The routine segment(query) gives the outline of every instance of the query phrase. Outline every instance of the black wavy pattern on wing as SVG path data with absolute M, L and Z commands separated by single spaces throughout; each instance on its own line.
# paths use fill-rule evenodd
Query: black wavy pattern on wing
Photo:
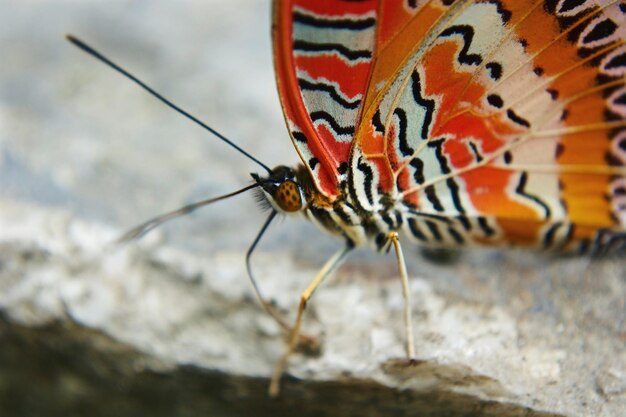
M 326 122 L 334 132 L 338 135 L 354 135 L 355 130 L 355 126 L 343 126 L 339 125 L 335 119 L 328 112 L 322 111 L 315 111 L 310 113 L 310 117 L 313 122 L 322 120 Z
M 340 29 L 356 31 L 369 29 L 374 27 L 376 23 L 376 19 L 373 17 L 368 17 L 361 19 L 348 19 L 350 18 L 331 19 L 304 13 L 297 10 L 293 12 L 293 21 L 296 23 L 322 29 L 326 28 L 331 29 Z
M 355 61 L 361 59 L 371 59 L 372 55 L 372 52 L 368 50 L 352 50 L 341 44 L 335 43 L 316 43 L 299 40 L 294 40 L 293 47 L 294 51 L 311 52 L 335 52 L 341 55 L 351 61 Z
M 463 39 L 463 47 L 459 53 L 458 60 L 459 63 L 469 65 L 480 65 L 482 62 L 482 56 L 475 54 L 468 54 L 469 49 L 473 40 L 474 35 L 474 31 L 473 27 L 466 25 L 456 25 L 448 28 L 441 33 L 439 37 L 449 37 L 455 35 L 461 35 Z
M 299 78 L 298 83 L 301 90 L 317 91 L 321 91 L 329 94 L 332 99 L 343 107 L 347 109 L 358 109 L 362 101 L 359 99 L 353 101 L 349 101 L 345 99 L 339 94 L 334 86 L 321 82 L 313 82 L 303 79 Z

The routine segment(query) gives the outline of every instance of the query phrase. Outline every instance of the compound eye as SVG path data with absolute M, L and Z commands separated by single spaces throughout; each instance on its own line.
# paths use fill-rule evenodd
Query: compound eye
M 294 181 L 288 180 L 279 185 L 274 195 L 274 199 L 277 205 L 285 212 L 295 212 L 301 210 L 303 206 L 302 196 L 298 185 Z

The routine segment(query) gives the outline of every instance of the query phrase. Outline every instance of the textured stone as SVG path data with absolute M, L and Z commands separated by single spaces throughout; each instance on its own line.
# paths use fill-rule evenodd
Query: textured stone
M 264 217 L 250 198 L 237 197 L 167 226 L 136 243 L 124 246 L 111 244 L 127 226 L 190 201 L 227 192 L 247 184 L 254 165 L 143 93 L 124 79 L 64 42 L 65 31 L 82 37 L 269 164 L 294 163 L 296 156 L 285 131 L 275 91 L 269 46 L 269 3 L 234 1 L 68 2 L 11 2 L 0 5 L 0 42 L 4 56 L 0 75 L 0 415 L 274 415 L 296 409 L 303 415 L 363 416 L 386 415 L 514 416 L 581 415 L 618 416 L 626 413 L 626 267 L 623 256 L 600 260 L 555 257 L 515 251 L 475 250 L 436 256 L 405 245 L 413 298 L 418 364 L 406 367 L 403 357 L 402 295 L 393 257 L 359 251 L 314 295 L 303 329 L 321 342 L 318 356 L 293 355 L 279 400 L 266 397 L 267 379 L 284 347 L 281 331 L 258 307 L 246 277 L 244 255 Z M 300 292 L 340 243 L 305 225 L 289 219 L 269 230 L 252 262 L 262 290 L 292 319 Z

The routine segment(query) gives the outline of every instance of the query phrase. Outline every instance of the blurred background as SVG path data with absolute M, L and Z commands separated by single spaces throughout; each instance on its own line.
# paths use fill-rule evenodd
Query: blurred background
M 81 38 L 201 120 L 227 136 L 270 166 L 298 161 L 285 128 L 275 87 L 270 41 L 270 0 L 94 1 L 23 1 L 1 0 L 0 13 L 0 197 L 67 209 L 78 217 L 126 229 L 152 216 L 193 201 L 235 190 L 250 181 L 249 173 L 258 171 L 258 167 L 115 72 L 68 43 L 64 37 L 67 32 Z M 200 251 L 232 247 L 251 241 L 264 218 L 248 194 L 215 205 L 165 228 L 172 243 Z M 278 239 L 266 239 L 268 249 L 276 240 L 292 245 L 297 234 L 275 226 Z M 289 224 L 295 228 L 308 226 Z
M 3 289 L 14 296 L 23 272 L 33 260 L 11 246 L 10 226 L 28 225 L 30 213 L 55 212 L 108 230 L 113 237 L 149 218 L 188 203 L 242 188 L 258 166 L 65 40 L 66 33 L 76 35 L 167 97 L 232 140 L 270 166 L 298 163 L 284 123 L 275 87 L 270 38 L 271 0 L 0 0 L 0 244 L 0 274 L 0 308 L 16 301 L 1 298 Z M 622 258 L 595 263 L 586 258 L 561 258 L 499 249 L 421 256 L 414 246 L 404 245 L 414 292 L 418 348 L 423 357 L 460 363 L 459 380 L 484 382 L 484 374 L 522 395 L 507 397 L 512 403 L 520 399 L 520 411 L 531 405 L 550 410 L 583 410 L 582 399 L 608 411 L 621 409 L 618 396 L 626 391 L 623 350 L 626 321 L 626 272 Z M 185 257 L 150 271 L 152 257 L 135 276 L 128 277 L 105 262 L 93 280 L 114 281 L 125 304 L 106 305 L 98 287 L 84 310 L 79 297 L 59 290 L 61 300 L 74 303 L 72 319 L 118 336 L 147 329 L 155 332 L 134 345 L 170 359 L 182 351 L 186 361 L 219 371 L 215 374 L 169 375 L 171 379 L 130 380 L 145 405 L 175 391 L 178 415 L 185 415 L 187 390 L 194 401 L 217 389 L 215 398 L 255 398 L 244 406 L 256 415 L 275 415 L 280 408 L 257 408 L 257 401 L 268 406 L 265 379 L 233 383 L 232 392 L 221 392 L 223 358 L 212 353 L 217 340 L 200 340 L 198 335 L 214 335 L 201 326 L 214 313 L 218 319 L 213 331 L 226 333 L 227 371 L 267 376 L 283 347 L 279 333 L 265 332 L 258 306 L 252 301 L 243 266 L 245 251 L 265 219 L 251 195 L 241 195 L 168 224 L 158 233 L 169 246 L 193 256 L 192 263 L 205 258 L 218 265 L 203 276 L 209 284 L 189 288 L 175 280 L 186 280 Z M 374 387 L 374 398 L 411 416 L 416 404 L 431 406 L 427 399 L 407 393 L 402 376 L 399 390 L 385 390 L 371 381 L 395 381 L 378 366 L 402 350 L 401 297 L 394 258 L 363 249 L 354 255 L 315 301 L 322 326 L 329 355 L 295 363 L 300 377 L 323 374 L 328 379 L 354 372 Z M 302 221 L 284 220 L 272 225 L 255 259 L 271 295 L 293 307 L 299 290 L 341 243 Z M 328 412 L 332 415 L 377 415 L 363 388 L 346 385 L 343 392 L 334 386 L 302 387 L 291 406 L 348 406 L 347 396 L 360 396 L 346 413 Z M 485 405 L 485 395 L 500 400 L 510 392 L 479 390 L 472 402 L 441 396 L 433 416 L 443 410 L 454 416 Z M 27 328 L 0 329 L 0 339 L 28 332 L 24 340 L 53 340 L 64 332 L 56 328 L 29 333 Z M 128 388 L 110 384 L 118 376 L 109 374 L 84 409 Z M 163 285 L 168 296 L 180 284 L 180 294 L 150 306 L 152 286 Z M 12 397 L 13 380 L 0 368 L 0 401 Z M 240 321 L 218 315 L 244 299 Z M 66 282 L 88 286 L 86 276 L 62 276 L 62 291 Z M 447 389 L 440 391 L 449 394 L 460 386 L 445 368 Z M 91 357 L 80 355 L 81 343 L 65 366 Z M 9 343 L 1 342 L 0 355 L 10 365 Z M 58 358 L 35 350 L 34 356 L 55 363 Z M 379 334 L 387 335 L 389 344 L 376 345 Z M 255 361 L 255 369 L 238 369 L 249 364 L 245 360 Z M 425 379 L 442 374 L 437 366 Z M 61 262 L 72 256 L 60 249 Z M 475 415 L 499 415 L 486 409 Z M 17 261 L 16 273 L 5 266 Z M 189 383 L 177 388 L 178 377 Z M 21 219 L 12 221 L 17 206 Z M 217 300 L 207 301 L 215 289 Z

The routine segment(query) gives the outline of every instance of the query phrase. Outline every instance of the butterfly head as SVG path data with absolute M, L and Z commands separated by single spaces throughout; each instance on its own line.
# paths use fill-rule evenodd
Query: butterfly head
M 274 168 L 267 177 L 261 177 L 256 174 L 251 174 L 254 180 L 262 191 L 262 201 L 267 202 L 276 210 L 281 213 L 294 213 L 304 209 L 307 203 L 302 185 L 298 182 L 296 169 L 281 165 Z

